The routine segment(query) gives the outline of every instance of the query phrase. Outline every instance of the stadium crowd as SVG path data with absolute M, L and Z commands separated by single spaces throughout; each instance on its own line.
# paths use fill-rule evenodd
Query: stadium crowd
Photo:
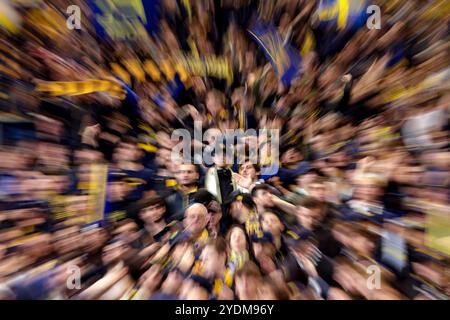
M 448 299 L 450 294 L 449 125 L 449 25 L 450 9 L 447 1 L 422 1 L 374 0 L 381 10 L 381 28 L 373 29 L 366 27 L 366 1 L 255 0 L 179 0 L 141 1 L 154 12 L 134 21 L 128 14 L 138 1 L 47 0 L 43 1 L 7 1 L 0 5 L 7 21 L 0 24 L 0 299 L 74 299 L 245 300 Z M 226 129 L 271 129 L 279 133 L 279 140 L 257 136 L 234 141 L 237 150 L 247 156 L 251 145 L 268 151 L 263 158 L 240 161 L 214 153 L 212 166 L 172 152 L 179 141 L 171 138 L 174 129 L 186 129 L 195 137 L 189 142 L 193 150 L 227 149 Z M 68 28 L 67 7 L 77 5 L 81 10 L 80 28 Z M 115 27 L 105 28 L 108 18 L 98 19 L 98 9 L 115 11 Z M 196 122 L 212 134 L 204 139 L 193 135 Z M 332 8 L 333 3 L 347 4 L 347 17 Z M 269 175 L 263 169 L 278 162 L 278 172 Z M 365 3 L 360 12 L 353 8 L 354 3 Z M 279 158 L 268 150 L 278 147 Z

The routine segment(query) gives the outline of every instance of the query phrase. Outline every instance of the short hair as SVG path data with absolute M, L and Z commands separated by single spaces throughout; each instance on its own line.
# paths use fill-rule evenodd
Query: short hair
M 312 179 L 311 180 L 308 184 L 308 185 L 315 184 L 325 184 L 327 182 L 327 178 L 326 178 L 322 176 L 317 176 Z
M 272 191 L 271 187 L 267 184 L 263 183 L 265 184 L 259 184 L 254 187 L 251 192 L 252 197 L 255 197 L 258 190 L 264 190 L 270 192 Z
M 154 196 L 147 199 L 143 199 L 139 204 L 139 210 L 145 209 L 145 208 L 156 205 L 161 206 L 165 206 L 166 204 L 163 198 L 159 196 Z
M 250 261 L 246 261 L 242 267 L 242 268 L 236 271 L 235 277 L 237 278 L 245 276 L 250 277 L 255 277 L 259 278 L 261 277 L 261 273 L 259 268 L 258 267 L 254 262 Z
M 310 197 L 306 197 L 306 198 L 300 200 L 298 204 L 300 206 L 309 209 L 322 209 L 324 208 L 324 204 L 320 201 L 314 198 Z
M 239 164 L 239 172 L 241 169 L 242 165 L 248 162 L 252 163 L 252 164 L 254 168 L 257 173 L 260 172 L 260 165 L 255 163 L 253 163 L 249 160 L 251 159 L 245 159 L 245 161 L 243 163 Z

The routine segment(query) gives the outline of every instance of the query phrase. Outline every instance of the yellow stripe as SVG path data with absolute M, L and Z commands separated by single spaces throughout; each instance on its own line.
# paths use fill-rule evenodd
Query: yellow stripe
M 338 19 L 337 24 L 338 22 L 338 29 L 342 29 L 346 27 L 347 23 L 348 16 L 349 12 L 349 0 L 339 0 L 338 5 L 339 6 Z
M 119 64 L 115 63 L 111 63 L 111 68 L 113 72 L 114 73 L 118 75 L 123 81 L 129 85 L 131 84 L 131 78 L 130 76 Z

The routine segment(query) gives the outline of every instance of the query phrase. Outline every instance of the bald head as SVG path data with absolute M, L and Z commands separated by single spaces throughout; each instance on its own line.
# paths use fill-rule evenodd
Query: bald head
M 197 234 L 205 229 L 208 222 L 208 212 L 207 208 L 203 205 L 199 203 L 195 203 L 186 209 L 185 211 L 183 223 L 187 231 L 191 232 L 191 234 Z

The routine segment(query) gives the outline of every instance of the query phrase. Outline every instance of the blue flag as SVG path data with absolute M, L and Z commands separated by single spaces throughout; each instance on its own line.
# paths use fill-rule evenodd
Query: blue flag
M 294 78 L 296 76 L 300 74 L 301 70 L 301 64 L 302 60 L 298 51 L 293 48 L 289 43 L 283 44 L 283 40 L 273 25 L 266 26 L 261 22 L 257 22 L 256 24 L 249 32 L 264 52 L 269 61 L 270 61 L 276 72 L 281 79 L 284 85 L 289 86 Z

